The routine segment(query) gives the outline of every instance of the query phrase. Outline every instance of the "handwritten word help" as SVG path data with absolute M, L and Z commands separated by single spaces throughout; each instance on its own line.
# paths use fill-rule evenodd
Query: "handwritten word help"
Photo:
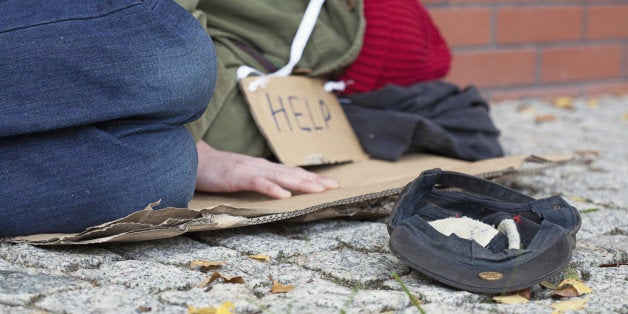
M 298 132 L 296 131 L 310 132 L 321 131 L 330 129 L 330 122 L 332 118 L 332 113 L 328 104 L 323 99 L 310 99 L 300 96 L 281 96 L 283 95 L 272 96 L 267 92 L 265 96 L 270 113 L 274 120 L 278 132 Z

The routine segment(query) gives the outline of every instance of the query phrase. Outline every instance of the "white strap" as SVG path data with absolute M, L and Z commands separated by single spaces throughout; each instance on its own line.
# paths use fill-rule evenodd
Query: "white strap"
M 324 84 L 324 90 L 327 92 L 340 91 L 344 91 L 346 87 L 346 83 L 343 81 L 329 81 Z
M 296 33 L 291 46 L 290 57 L 290 62 L 274 73 L 270 74 L 272 76 L 286 76 L 292 73 L 294 66 L 300 61 L 302 54 L 312 32 L 323 4 L 325 0 L 311 0 L 307 7 L 302 20 Z
M 294 67 L 301 59 L 304 49 L 316 23 L 320 11 L 325 0 L 310 0 L 305 12 L 302 20 L 298 28 L 292 43 L 289 62 L 285 66 L 273 73 L 265 75 L 261 75 L 260 78 L 250 83 L 247 88 L 251 91 L 255 91 L 259 87 L 265 84 L 269 77 L 278 76 L 287 76 L 291 74 Z M 236 72 L 238 80 L 244 78 L 253 73 L 260 74 L 261 72 L 248 66 L 240 66 Z

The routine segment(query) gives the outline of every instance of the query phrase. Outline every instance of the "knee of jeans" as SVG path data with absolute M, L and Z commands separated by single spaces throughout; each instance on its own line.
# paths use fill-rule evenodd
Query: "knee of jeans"
M 49 114 L 44 126 L 32 126 L 21 133 L 36 132 L 120 119 L 148 120 L 181 125 L 192 121 L 202 114 L 209 102 L 216 79 L 216 55 L 211 39 L 192 15 L 171 0 L 133 1 L 129 0 L 130 4 L 117 6 L 112 4 L 108 11 L 81 19 L 82 15 L 62 15 L 58 12 L 67 12 L 63 4 L 50 4 L 49 20 L 44 23 L 0 33 L 0 46 L 6 44 L 6 50 L 0 53 L 0 66 L 18 73 L 14 79 L 0 82 L 0 102 L 5 99 L 12 107 L 37 108 L 45 107 L 51 112 L 68 112 L 76 114 L 60 115 Z M 84 10 L 102 6 L 107 7 L 102 1 L 85 1 Z M 34 113 L 46 111 L 33 108 Z M 5 26 L 0 19 L 0 29 Z
M 94 182 L 96 178 L 88 179 L 94 188 L 90 191 L 90 195 L 85 195 L 88 204 L 74 207 L 79 211 L 73 213 L 78 217 L 84 215 L 81 210 L 89 207 L 92 212 L 79 228 L 71 231 L 76 232 L 92 226 L 119 219 L 146 208 L 151 203 L 160 202 L 152 208 L 157 210 L 169 207 L 186 208 L 194 193 L 197 164 L 197 156 L 195 144 L 185 128 L 178 126 L 167 130 L 145 133 L 138 133 L 121 138 L 123 145 L 115 149 L 120 151 L 110 153 L 104 170 L 108 172 L 100 178 L 100 182 Z
M 151 12 L 155 17 L 151 22 L 154 28 L 161 28 L 159 32 L 154 32 L 151 42 L 162 47 L 148 48 L 154 56 L 152 61 L 156 63 L 155 71 L 157 75 L 149 74 L 148 81 L 157 80 L 161 88 L 157 93 L 162 97 L 170 111 L 179 115 L 180 121 L 187 123 L 199 118 L 205 110 L 213 93 L 216 81 L 217 69 L 216 53 L 211 39 L 195 18 L 180 6 L 172 1 L 158 1 Z
M 167 207 L 186 207 L 193 195 L 196 177 L 197 159 L 195 144 L 184 127 L 163 125 L 163 128 L 130 133 L 120 132 L 116 133 L 92 126 L 86 126 L 38 134 L 10 137 L 3 140 L 0 146 L 6 153 L 0 155 L 0 178 L 4 188 L 0 190 L 0 198 L 4 202 L 0 208 L 0 235 L 22 235 L 40 233 L 56 233 L 81 232 L 86 228 L 115 220 L 144 209 L 148 204 L 161 200 L 156 209 Z
M 126 147 L 132 151 L 128 158 L 124 161 L 124 165 L 117 165 L 116 168 L 120 170 L 118 180 L 128 188 L 114 190 L 117 197 L 109 197 L 107 202 L 114 200 L 121 200 L 127 204 L 125 211 L 132 211 L 142 209 L 150 203 L 160 201 L 159 205 L 154 208 L 177 207 L 185 208 L 193 196 L 196 178 L 197 164 L 197 153 L 195 143 L 185 128 L 180 126 L 176 126 L 159 131 L 147 133 L 137 133 L 123 138 Z M 124 169 L 130 170 L 124 176 Z

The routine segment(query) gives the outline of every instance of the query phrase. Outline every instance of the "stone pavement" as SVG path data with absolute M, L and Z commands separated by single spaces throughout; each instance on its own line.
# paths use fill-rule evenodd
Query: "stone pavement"
M 388 312 L 417 313 L 408 296 L 391 276 L 392 271 L 396 272 L 427 313 L 471 312 L 478 313 L 551 313 L 549 305 L 558 301 L 549 297 L 549 291 L 538 286 L 533 287 L 530 303 L 518 305 L 496 304 L 490 296 L 451 289 L 413 271 L 395 258 L 388 249 L 385 220 L 357 221 L 337 219 L 306 223 L 280 223 L 215 232 L 196 233 L 169 239 L 136 243 L 123 243 L 83 246 L 38 247 L 22 244 L 0 243 L 0 313 L 186 313 L 189 306 L 199 307 L 218 306 L 231 301 L 237 313 L 373 313 Z M 510 180 L 507 184 L 535 197 L 561 194 L 581 211 L 583 221 L 574 255 L 567 272 L 578 277 L 592 289 L 583 313 L 628 313 L 628 289 L 627 266 L 599 267 L 603 264 L 628 262 L 628 176 L 626 164 L 628 157 L 628 97 L 609 97 L 595 100 L 579 99 L 557 106 L 541 100 L 511 101 L 493 104 L 493 117 L 503 133 L 502 142 L 508 154 L 536 154 L 577 153 L 579 162 L 534 175 Z M 245 282 L 241 284 L 224 283 L 219 280 L 203 288 L 196 287 L 214 271 L 207 273 L 187 267 L 192 260 L 205 260 L 227 263 L 216 270 L 226 276 L 242 276 Z M 270 277 L 285 285 L 295 285 L 292 291 L 280 294 L 270 293 L 272 283 Z M 251 254 L 267 255 L 271 260 L 262 261 L 249 258 Z M 566 275 L 553 279 L 557 282 Z

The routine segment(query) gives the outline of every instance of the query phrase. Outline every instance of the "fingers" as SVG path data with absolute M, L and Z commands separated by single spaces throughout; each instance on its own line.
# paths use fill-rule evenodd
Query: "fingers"
M 310 172 L 298 167 L 291 167 L 278 163 L 274 163 L 262 158 L 258 158 L 216 150 L 201 141 L 197 145 L 199 156 L 199 166 L 196 186 L 198 191 L 213 192 L 226 192 L 251 191 L 263 194 L 278 199 L 290 197 L 292 192 L 303 193 L 319 193 L 329 189 L 339 188 L 339 183 L 329 178 Z
M 327 177 L 321 175 L 317 175 L 318 177 L 318 182 L 324 186 L 325 186 L 326 189 L 335 189 L 340 187 L 340 183 L 337 181 Z
M 292 196 L 291 192 L 283 188 L 279 185 L 263 177 L 257 177 L 252 180 L 251 188 L 247 189 L 249 190 L 263 194 L 274 198 L 279 199 L 287 198 Z
M 298 167 L 290 167 L 280 164 L 273 164 L 274 168 L 270 175 L 273 176 L 269 179 L 282 187 L 292 191 L 304 193 L 319 193 L 329 189 L 339 188 L 339 183 L 336 181 L 320 175 L 310 172 Z

